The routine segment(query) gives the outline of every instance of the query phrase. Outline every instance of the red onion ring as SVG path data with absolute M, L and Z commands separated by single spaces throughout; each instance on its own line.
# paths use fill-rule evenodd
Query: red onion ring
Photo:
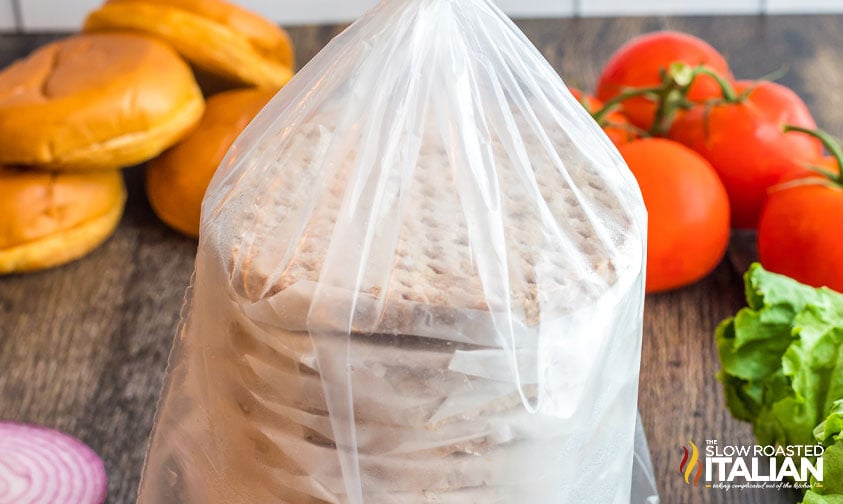
M 0 504 L 101 504 L 106 500 L 107 480 L 103 462 L 91 449 L 80 441 L 63 433 L 40 426 L 0 422 Z

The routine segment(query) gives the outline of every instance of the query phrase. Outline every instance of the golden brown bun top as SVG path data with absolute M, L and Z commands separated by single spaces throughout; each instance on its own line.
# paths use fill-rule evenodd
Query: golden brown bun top
M 274 90 L 251 88 L 222 92 L 210 97 L 206 103 L 206 112 L 195 134 L 190 136 L 185 142 L 194 144 L 198 148 L 202 148 L 201 143 L 196 141 L 195 136 L 212 135 L 217 140 L 218 146 L 217 150 L 205 148 L 210 158 L 216 160 L 217 164 L 221 161 L 227 150 L 242 131 L 278 91 Z
M 245 35 L 254 47 L 267 58 L 274 59 L 279 58 L 281 63 L 291 68 L 295 68 L 295 57 L 291 40 L 285 30 L 263 17 L 232 3 L 221 0 L 107 0 L 105 4 L 145 3 L 169 6 L 193 13 L 227 26 L 236 31 Z
M 122 205 L 125 196 L 122 175 L 116 171 L 54 174 L 0 166 L 0 250 L 24 244 L 77 226 L 105 214 L 117 205 Z
M 211 173 L 216 169 L 231 145 L 243 130 L 274 95 L 278 91 L 256 88 L 227 91 L 216 94 L 207 99 L 205 111 L 200 123 L 184 140 L 155 160 L 156 163 L 162 162 L 175 165 L 182 172 L 189 174 L 196 171 L 193 166 L 211 164 Z
M 170 226 L 189 236 L 198 236 L 201 204 L 203 196 L 217 168 L 234 141 L 253 118 L 275 94 L 275 90 L 253 88 L 222 92 L 207 99 L 205 113 L 198 127 L 180 143 L 151 162 L 147 171 L 147 191 L 154 210 Z
M 197 120 L 203 105 L 201 95 L 190 68 L 169 45 L 154 38 L 136 34 L 109 33 L 77 35 L 44 46 L 0 72 L 0 163 L 53 167 L 79 157 L 97 168 L 113 168 L 126 165 L 108 155 L 96 156 L 98 150 L 109 151 L 141 142 L 152 132 L 176 121 L 185 110 L 195 111 Z M 80 170 L 88 166 L 75 166 Z
M 152 76 L 165 85 L 167 72 L 172 70 L 174 53 L 162 43 L 156 40 L 138 35 L 113 33 L 109 34 L 89 34 L 70 37 L 42 47 L 26 58 L 18 61 L 0 73 L 0 107 L 48 102 L 90 93 L 97 93 L 104 88 L 116 83 L 137 79 L 152 72 L 161 71 Z

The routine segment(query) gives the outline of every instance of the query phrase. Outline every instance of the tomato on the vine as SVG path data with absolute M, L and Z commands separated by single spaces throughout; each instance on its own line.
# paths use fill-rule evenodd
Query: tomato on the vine
M 688 34 L 671 31 L 658 31 L 633 38 L 616 51 L 605 66 L 598 80 L 596 97 L 605 102 L 631 88 L 643 88 L 657 86 L 663 81 L 663 75 L 673 63 L 684 63 L 690 66 L 702 65 L 731 81 L 731 75 L 726 61 L 719 52 L 703 40 Z M 623 101 L 623 112 L 633 124 L 642 129 L 649 130 L 653 124 L 657 109 L 657 102 L 642 96 L 636 96 Z M 687 98 L 692 101 L 700 101 L 721 96 L 721 88 L 713 77 L 701 74 L 694 82 L 688 92 Z
M 618 147 L 639 137 L 635 127 L 630 123 L 629 119 L 621 113 L 613 110 L 607 113 L 602 117 L 597 117 L 598 123 L 614 145 Z M 581 103 L 588 113 L 593 117 L 602 110 L 604 106 L 603 102 L 591 95 L 585 93 L 575 88 L 568 88 L 576 100 Z
M 740 81 L 736 83 L 729 96 L 718 102 L 698 105 L 682 114 L 673 123 L 667 136 L 692 148 L 708 160 L 716 169 L 728 192 L 732 211 L 732 226 L 736 228 L 755 228 L 769 188 L 785 179 L 810 174 L 805 165 L 822 154 L 822 147 L 817 139 L 800 133 L 785 134 L 782 127 L 787 124 L 813 129 L 816 125 L 806 105 L 793 91 L 779 84 L 765 81 L 757 82 Z
M 824 157 L 812 164 L 829 172 L 828 176 L 814 175 L 801 179 L 791 180 L 771 190 L 761 213 L 758 229 L 758 250 L 761 263 L 768 270 L 789 276 L 803 283 L 817 287 L 825 286 L 843 293 L 843 240 L 837 231 L 843 221 L 843 178 L 840 174 L 840 161 L 835 157 Z
M 618 149 L 638 181 L 648 213 L 648 240 L 646 286 L 647 292 L 663 291 L 687 285 L 707 275 L 722 259 L 729 241 L 729 204 L 726 192 L 716 173 L 709 163 L 697 153 L 674 141 L 658 138 L 645 138 L 623 145 Z

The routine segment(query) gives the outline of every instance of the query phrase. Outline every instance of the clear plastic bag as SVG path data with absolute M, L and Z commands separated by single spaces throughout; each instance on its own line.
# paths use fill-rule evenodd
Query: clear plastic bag
M 660 504 L 656 481 L 645 432 L 639 415 L 636 426 L 634 456 L 631 496 L 630 500 L 631 504 Z
M 233 146 L 206 194 L 194 281 L 171 359 L 142 480 L 139 503 L 409 503 L 630 503 L 642 321 L 646 215 L 637 185 L 614 148 L 523 34 L 488 0 L 386 0 L 337 37 L 263 110 Z

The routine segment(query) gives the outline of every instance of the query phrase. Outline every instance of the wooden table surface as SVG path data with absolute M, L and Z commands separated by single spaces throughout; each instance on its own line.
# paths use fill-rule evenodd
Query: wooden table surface
M 104 458 L 109 476 L 109 503 L 133 503 L 161 381 L 186 286 L 192 270 L 196 243 L 169 230 L 155 218 L 144 196 L 141 166 L 125 171 L 130 195 L 124 218 L 115 235 L 99 249 L 83 259 L 60 268 L 36 274 L 0 278 L 0 419 L 40 423 L 66 431 L 86 441 Z M 724 409 L 722 392 L 714 377 L 718 364 L 712 336 L 716 323 L 742 307 L 741 273 L 747 255 L 733 251 L 711 276 L 692 287 L 647 298 L 640 394 L 640 406 L 648 436 L 663 503 L 796 503 L 798 496 L 782 492 L 722 491 L 688 488 L 678 474 L 681 446 L 691 439 L 703 444 L 705 439 L 719 439 L 723 445 L 752 443 L 750 427 L 732 419 Z M 806 100 L 820 125 L 837 135 L 843 132 L 843 16 L 789 16 L 542 20 L 523 21 L 518 24 L 571 85 L 591 89 L 601 65 L 620 44 L 638 33 L 665 28 L 682 30 L 703 37 L 726 55 L 737 78 L 758 77 L 786 67 L 789 71 L 779 81 L 794 89 Z M 290 29 L 301 62 L 307 62 L 341 27 L 310 27 Z M 58 36 L 6 36 L 0 37 L 0 64 L 4 65 Z

